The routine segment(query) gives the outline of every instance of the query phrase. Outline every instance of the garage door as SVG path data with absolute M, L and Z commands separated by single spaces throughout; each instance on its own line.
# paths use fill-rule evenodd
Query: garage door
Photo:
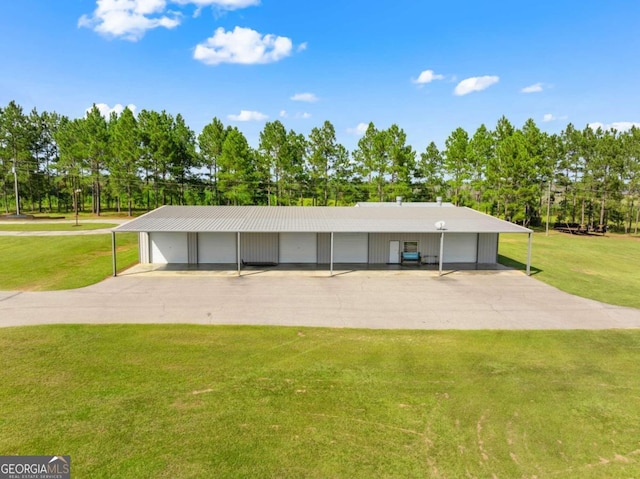
M 237 238 L 235 233 L 198 233 L 198 263 L 214 263 L 223 264 L 236 263 L 236 248 Z
M 279 238 L 279 263 L 317 263 L 317 233 L 280 233 Z
M 188 263 L 187 233 L 150 233 L 151 249 L 151 262 L 156 264 L 177 263 Z
M 444 248 L 443 261 L 449 263 L 475 263 L 477 259 L 477 234 L 452 233 L 444 235 Z
M 368 233 L 334 233 L 334 263 L 368 263 Z

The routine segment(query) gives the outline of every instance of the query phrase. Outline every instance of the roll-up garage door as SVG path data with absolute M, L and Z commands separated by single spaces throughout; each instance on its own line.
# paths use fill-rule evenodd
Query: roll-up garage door
M 477 233 L 451 233 L 444 235 L 444 248 L 443 261 L 447 263 L 475 263 L 477 259 Z
M 334 233 L 334 263 L 368 263 L 368 233 Z
M 237 234 L 233 233 L 198 233 L 198 263 L 214 263 L 223 264 L 236 263 Z
M 150 233 L 151 247 L 151 262 L 156 264 L 177 263 L 188 263 L 187 233 L 157 233 Z
M 279 263 L 317 263 L 317 233 L 280 233 L 279 238 Z

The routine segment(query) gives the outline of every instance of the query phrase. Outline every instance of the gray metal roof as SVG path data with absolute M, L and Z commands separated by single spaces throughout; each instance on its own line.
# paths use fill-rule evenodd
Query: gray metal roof
M 354 206 L 359 207 L 453 207 L 455 204 L 448 202 L 443 202 L 439 203 L 435 202 L 359 202 Z
M 228 206 L 163 206 L 117 227 L 113 231 L 123 232 L 297 232 L 426 233 L 440 232 L 434 224 L 440 221 L 445 221 L 445 232 L 484 233 L 530 233 L 531 230 L 464 207 L 438 207 L 406 208 L 370 207 L 364 208 L 348 207 Z

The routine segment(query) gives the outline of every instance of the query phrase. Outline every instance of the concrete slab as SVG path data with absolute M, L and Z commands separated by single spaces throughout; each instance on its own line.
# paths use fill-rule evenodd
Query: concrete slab
M 471 271 L 455 272 L 439 277 L 435 271 L 420 270 L 406 271 L 337 271 L 335 277 L 328 277 L 325 271 L 257 271 L 237 277 L 233 271 L 189 272 L 180 271 L 148 272 L 133 270 L 126 274 L 83 289 L 54 292 L 0 292 L 0 327 L 58 323 L 170 323 L 270 325 L 389 329 L 600 329 L 640 327 L 640 310 L 609 305 L 567 294 L 516 271 Z

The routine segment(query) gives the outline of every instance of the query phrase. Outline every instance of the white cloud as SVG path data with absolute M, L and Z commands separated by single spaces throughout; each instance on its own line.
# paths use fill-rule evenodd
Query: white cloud
M 486 89 L 494 84 L 499 82 L 499 76 L 481 76 L 479 77 L 472 77 L 465 79 L 458 83 L 454 90 L 454 94 L 458 96 L 462 96 L 477 91 L 481 91 Z
M 640 122 L 615 122 L 608 124 L 604 124 L 600 122 L 588 123 L 588 126 L 593 130 L 600 128 L 604 130 L 609 130 L 614 129 L 618 131 L 628 131 L 633 127 L 640 128 Z
M 229 120 L 241 122 L 256 121 L 260 121 L 264 120 L 268 118 L 268 116 L 262 113 L 257 111 L 241 110 L 238 115 L 231 114 L 227 117 Z
M 311 114 L 307 112 L 298 112 L 294 114 L 293 118 L 298 119 L 307 119 L 311 118 Z M 278 115 L 282 118 L 289 118 L 290 116 L 289 112 L 285 110 L 281 110 Z
M 260 0 L 173 0 L 175 3 L 184 5 L 189 4 L 193 4 L 200 8 L 209 6 L 227 10 L 234 10 L 248 7 L 258 5 L 260 4 Z
M 209 65 L 217 65 L 223 63 L 250 64 L 264 64 L 278 61 L 290 55 L 292 48 L 292 40 L 286 37 L 276 36 L 271 34 L 263 35 L 254 30 L 236 26 L 234 30 L 227 32 L 221 27 L 216 30 L 213 36 L 196 46 L 193 57 Z
M 543 84 L 541 83 L 535 83 L 535 84 L 522 88 L 521 91 L 523 93 L 533 93 L 542 92 L 544 88 Z
M 291 97 L 289 98 L 294 101 L 309 102 L 311 103 L 319 101 L 316 95 L 312 93 L 296 93 Z
M 413 80 L 412 79 L 413 83 L 424 85 L 422 84 L 427 84 L 435 80 L 444 80 L 444 75 L 439 74 L 435 74 L 433 70 L 426 70 L 421 72 L 417 80 Z
M 360 123 L 354 128 L 348 128 L 347 131 L 349 134 L 353 134 L 359 136 L 363 136 L 366 132 L 368 128 L 369 125 L 366 123 Z
M 119 116 L 125 108 L 125 106 L 118 104 L 114 105 L 112 109 L 108 104 L 103 103 L 96 103 L 95 105 L 102 115 L 104 117 L 108 119 L 113 111 Z M 133 104 L 126 105 L 134 114 L 137 107 Z M 92 107 L 88 107 L 85 111 L 86 114 L 91 111 Z
M 260 4 L 260 0 L 97 0 L 94 12 L 90 15 L 82 15 L 78 21 L 78 26 L 89 28 L 105 36 L 117 37 L 132 41 L 136 41 L 143 37 L 148 30 L 160 27 L 171 29 L 176 27 L 180 24 L 182 16 L 180 12 L 169 10 L 169 4 L 180 5 L 187 5 L 191 4 L 197 6 L 194 16 L 198 16 L 203 7 L 216 7 L 222 10 L 234 10 Z
M 299 45 L 298 44 L 297 51 L 300 52 L 306 50 L 308 46 L 308 43 L 306 42 L 304 42 Z
M 168 15 L 163 14 L 166 8 L 166 0 L 97 0 L 97 7 L 91 16 L 83 15 L 78 22 L 78 26 L 90 28 L 103 35 L 121 38 L 132 41 L 137 41 L 144 35 L 147 30 L 162 27 L 170 29 L 180 25 L 180 14 L 172 12 Z
M 565 115 L 561 116 L 557 116 L 551 113 L 544 114 L 543 121 L 543 122 L 547 122 L 563 120 L 567 120 L 569 116 Z

